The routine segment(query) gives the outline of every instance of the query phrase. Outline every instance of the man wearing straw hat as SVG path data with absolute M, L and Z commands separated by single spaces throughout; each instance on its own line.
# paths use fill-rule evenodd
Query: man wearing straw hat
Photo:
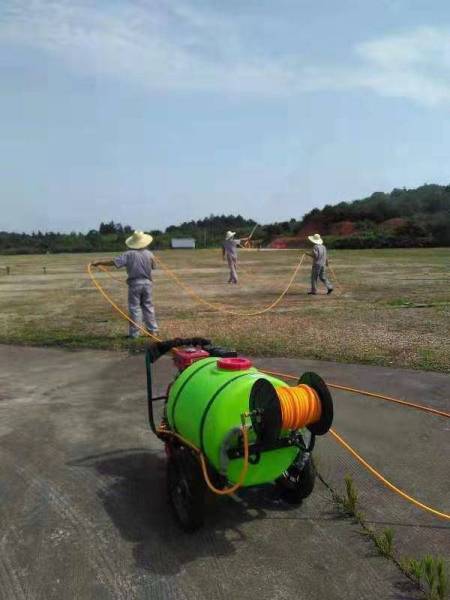
M 139 323 L 141 310 L 146 329 L 151 333 L 156 333 L 158 329 L 152 297 L 152 271 L 155 267 L 154 255 L 147 248 L 153 240 L 152 236 L 141 231 L 135 231 L 125 242 L 129 249 L 113 260 L 93 262 L 93 266 L 114 266 L 118 268 L 126 267 L 127 272 L 128 296 L 128 307 L 130 319 Z M 139 335 L 139 330 L 134 324 L 129 323 L 129 337 L 136 339 Z
M 223 260 L 227 260 L 229 268 L 229 276 L 228 283 L 236 284 L 238 283 L 237 266 L 237 247 L 240 247 L 242 242 L 249 238 L 235 239 L 236 232 L 228 231 L 225 237 L 222 248 L 222 254 Z
M 311 278 L 311 290 L 307 293 L 314 296 L 317 292 L 317 286 L 318 278 L 327 287 L 327 294 L 331 294 L 333 290 L 333 286 L 327 278 L 325 272 L 325 267 L 328 266 L 327 250 L 320 235 L 319 234 L 315 234 L 307 237 L 309 241 L 314 244 L 312 253 L 305 253 L 313 259 Z

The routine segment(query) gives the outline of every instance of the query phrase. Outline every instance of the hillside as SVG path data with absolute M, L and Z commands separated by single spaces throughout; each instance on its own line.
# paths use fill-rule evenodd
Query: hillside
M 450 246 L 450 186 L 424 185 L 415 189 L 394 189 L 391 193 L 376 192 L 369 197 L 349 202 L 342 202 L 336 205 L 327 205 L 322 209 L 314 209 L 305 215 L 301 221 L 284 223 L 268 226 L 272 231 L 276 226 L 276 237 L 269 242 L 272 247 L 295 247 L 303 245 L 307 236 L 317 232 L 324 236 L 328 245 L 337 248 L 415 247 L 420 246 Z

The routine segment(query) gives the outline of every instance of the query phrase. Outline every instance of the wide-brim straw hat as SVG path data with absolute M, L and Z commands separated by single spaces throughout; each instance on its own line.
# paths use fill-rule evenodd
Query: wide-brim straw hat
M 227 230 L 226 236 L 226 240 L 230 240 L 231 239 L 236 235 L 236 232 L 228 231 Z
M 308 240 L 314 244 L 323 244 L 323 241 L 320 235 L 321 234 L 315 234 L 311 236 L 308 236 Z
M 126 239 L 125 244 L 131 249 L 142 249 L 148 246 L 153 241 L 153 237 L 151 235 L 147 234 L 142 231 L 135 231 L 132 236 Z

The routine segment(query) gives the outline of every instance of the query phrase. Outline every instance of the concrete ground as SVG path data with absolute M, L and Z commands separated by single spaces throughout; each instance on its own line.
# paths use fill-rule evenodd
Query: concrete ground
M 192 536 L 180 532 L 172 520 L 165 498 L 165 459 L 161 443 L 147 429 L 144 356 L 94 351 L 71 352 L 47 349 L 0 346 L 0 599 L 130 599 L 213 600 L 221 598 L 325 600 L 409 599 L 422 597 L 392 562 L 378 556 L 358 525 L 338 512 L 327 489 L 319 480 L 313 493 L 300 507 L 291 508 L 279 502 L 271 489 L 244 491 L 235 498 L 216 499 L 210 504 L 205 528 Z M 448 465 L 449 448 L 447 420 L 370 399 L 335 392 L 335 426 L 362 454 L 400 487 L 443 511 L 450 512 Z M 351 473 L 360 494 L 360 508 L 378 531 L 392 526 L 398 555 L 419 557 L 426 553 L 449 555 L 449 529 L 445 522 L 425 514 L 401 500 L 366 474 L 328 435 L 318 441 L 316 455 L 320 471 L 327 483 L 342 490 L 344 474 Z M 450 377 L 445 375 L 310 361 L 258 359 L 259 365 L 296 374 L 313 368 L 328 381 L 380 391 L 449 410 Z M 157 391 L 162 393 L 173 372 L 169 359 L 162 359 L 157 365 Z

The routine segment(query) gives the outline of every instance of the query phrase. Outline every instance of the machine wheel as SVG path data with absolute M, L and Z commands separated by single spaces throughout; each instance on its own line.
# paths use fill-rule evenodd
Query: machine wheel
M 205 497 L 206 487 L 199 463 L 193 452 L 184 446 L 180 446 L 172 449 L 167 464 L 167 489 L 169 502 L 175 517 L 180 527 L 187 532 L 192 532 L 198 529 L 203 525 L 204 519 Z
M 280 497 L 286 502 L 290 504 L 299 504 L 307 497 L 311 494 L 314 488 L 316 475 L 316 471 L 313 460 L 310 456 L 301 468 L 296 464 L 291 465 L 288 469 L 276 482 L 280 490 Z

